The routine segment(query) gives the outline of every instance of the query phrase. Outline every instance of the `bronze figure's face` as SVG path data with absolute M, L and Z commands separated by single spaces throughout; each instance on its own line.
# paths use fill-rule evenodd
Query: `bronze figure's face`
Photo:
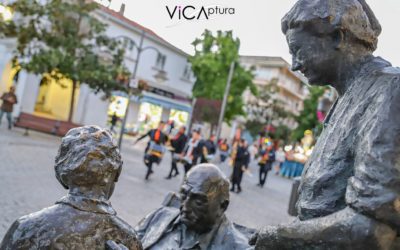
M 211 164 L 202 164 L 193 168 L 189 173 L 184 183 L 181 188 L 181 221 L 190 229 L 198 233 L 203 233 L 211 230 L 213 226 L 217 224 L 222 217 L 229 203 L 229 183 L 217 167 Z
M 334 79 L 336 75 L 335 73 L 337 61 L 339 56 L 339 52 L 336 47 L 340 41 L 335 41 L 334 35 L 321 35 L 313 34 L 301 28 L 287 30 L 286 36 L 289 47 L 290 53 L 292 56 L 292 70 L 295 71 L 299 70 L 301 72 L 308 78 L 310 84 L 320 86 L 330 84 Z
M 281 25 L 282 31 L 286 36 L 293 59 L 292 64 L 292 71 L 300 70 L 308 79 L 311 85 L 330 85 L 341 88 L 340 84 L 348 78 L 353 72 L 349 72 L 354 65 L 359 63 L 359 61 L 368 56 L 377 48 L 378 37 L 381 31 L 380 24 L 369 7 L 364 0 L 298 0 L 294 6 L 282 19 Z

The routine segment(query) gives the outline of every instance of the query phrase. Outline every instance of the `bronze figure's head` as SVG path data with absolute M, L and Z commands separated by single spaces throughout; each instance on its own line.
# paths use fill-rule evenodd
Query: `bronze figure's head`
M 96 126 L 86 126 L 70 130 L 62 140 L 56 159 L 55 169 L 57 179 L 65 188 L 70 190 L 70 193 L 89 195 L 95 198 L 102 198 L 109 199 L 113 192 L 115 184 L 121 172 L 122 164 L 121 156 L 117 147 L 113 141 L 112 134 L 108 131 Z
M 292 71 L 300 70 L 309 80 L 310 84 L 319 85 L 335 84 L 344 73 L 343 69 L 359 59 L 371 54 L 377 47 L 378 37 L 381 32 L 381 26 L 365 0 L 299 0 L 295 5 L 282 19 L 282 31 L 286 36 L 292 58 Z
M 181 220 L 187 227 L 199 233 L 203 233 L 208 231 L 223 218 L 224 213 L 229 205 L 229 182 L 221 171 L 214 164 L 200 164 L 190 170 L 181 188 Z

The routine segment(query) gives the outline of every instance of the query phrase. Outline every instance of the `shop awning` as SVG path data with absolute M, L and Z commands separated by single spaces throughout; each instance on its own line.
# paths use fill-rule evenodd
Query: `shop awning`
M 178 110 L 188 112 L 190 113 L 192 110 L 192 108 L 190 104 L 176 100 L 158 95 L 148 92 L 144 91 L 141 97 L 135 96 L 131 96 L 131 101 L 136 102 L 145 102 L 160 106 L 164 108 Z M 112 93 L 119 96 L 128 97 L 126 93 L 120 91 L 116 91 Z
M 141 98 L 140 97 L 140 102 L 146 102 L 163 107 L 163 108 L 172 109 L 188 112 L 190 113 L 192 109 L 192 108 L 189 104 L 172 99 L 160 96 L 150 93 L 144 92 Z

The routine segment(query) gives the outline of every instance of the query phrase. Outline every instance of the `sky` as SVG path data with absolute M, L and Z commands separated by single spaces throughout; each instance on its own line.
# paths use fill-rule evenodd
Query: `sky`
M 126 5 L 125 16 L 152 30 L 175 46 L 190 54 L 194 53 L 191 43 L 196 38 L 201 36 L 202 32 L 206 29 L 213 31 L 222 30 L 232 30 L 235 37 L 241 40 L 240 55 L 275 56 L 279 56 L 290 62 L 291 60 L 285 38 L 280 29 L 280 20 L 290 9 L 297 0 L 145 0 L 112 0 L 111 8 L 118 9 L 123 1 Z M 395 66 L 400 66 L 400 35 L 399 30 L 400 0 L 366 0 L 375 13 L 383 29 L 375 55 L 380 56 L 391 62 Z M 208 20 L 202 14 L 199 20 L 177 20 L 178 12 L 175 13 L 173 21 L 169 15 L 166 6 L 173 12 L 175 6 L 187 6 L 190 5 L 195 6 L 196 10 L 186 9 L 187 16 L 198 12 L 202 6 L 215 9 L 216 5 L 220 10 L 224 8 L 234 8 L 234 14 L 216 15 L 210 15 Z

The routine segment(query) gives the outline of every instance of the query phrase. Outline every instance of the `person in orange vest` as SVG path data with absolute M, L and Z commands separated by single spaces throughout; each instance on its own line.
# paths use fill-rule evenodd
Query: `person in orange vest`
M 134 144 L 135 144 L 146 137 L 150 137 L 150 140 L 147 145 L 144 154 L 144 162 L 148 169 L 144 180 L 148 180 L 150 175 L 153 173 L 152 167 L 153 163 L 155 163 L 159 164 L 161 161 L 163 154 L 165 150 L 164 146 L 167 140 L 167 136 L 163 131 L 165 124 L 165 122 L 161 121 L 157 129 L 152 129 L 142 136 L 137 139 Z
M 219 145 L 220 157 L 221 163 L 225 162 L 225 161 L 229 154 L 229 150 L 230 148 L 227 142 L 227 139 L 224 139 Z

